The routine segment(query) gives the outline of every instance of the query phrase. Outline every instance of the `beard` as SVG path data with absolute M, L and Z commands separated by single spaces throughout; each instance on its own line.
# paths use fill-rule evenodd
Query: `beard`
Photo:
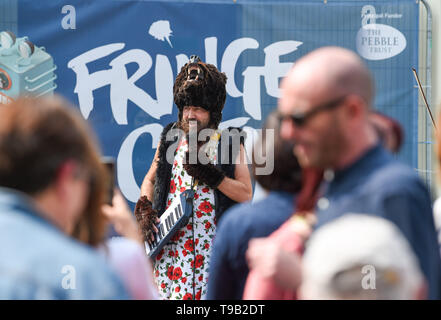
M 200 121 L 196 119 L 191 119 L 183 120 L 185 119 L 180 119 L 177 124 L 179 129 L 183 130 L 186 135 L 188 135 L 190 132 L 190 121 L 193 121 L 197 123 L 197 128 L 196 133 L 198 133 L 202 130 L 206 128 L 209 128 L 209 124 L 208 122 L 206 123 Z
M 178 128 L 184 131 L 184 136 L 188 144 L 188 150 L 190 154 L 196 153 L 198 156 L 200 149 L 204 150 L 206 143 L 209 141 L 212 134 L 206 137 L 206 132 L 201 133 L 202 130 L 207 129 L 213 130 L 212 126 L 209 124 L 209 120 L 206 122 L 202 122 L 196 119 L 189 119 L 185 120 L 181 118 L 178 122 Z M 197 128 L 190 127 L 190 122 L 194 122 L 193 121 L 197 123 Z M 205 137 L 203 139 L 202 135 Z M 194 143 L 191 142 L 194 141 Z
M 298 159 L 298 160 L 302 167 L 307 168 L 315 168 L 320 169 L 335 168 L 336 165 L 342 154 L 346 152 L 347 141 L 342 129 L 337 119 L 333 120 L 334 126 L 328 130 L 323 132 L 322 133 L 320 138 L 317 137 L 314 141 L 304 141 L 296 146 L 294 148 L 294 152 Z

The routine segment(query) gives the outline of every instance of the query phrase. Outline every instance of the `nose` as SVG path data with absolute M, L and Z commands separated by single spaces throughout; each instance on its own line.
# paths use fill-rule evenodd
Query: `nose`
M 293 140 L 295 137 L 295 130 L 293 125 L 291 121 L 287 119 L 283 119 L 281 124 L 280 131 L 280 135 L 282 139 L 289 140 Z
M 195 117 L 195 112 L 193 108 L 188 108 L 187 111 L 187 119 L 194 119 Z

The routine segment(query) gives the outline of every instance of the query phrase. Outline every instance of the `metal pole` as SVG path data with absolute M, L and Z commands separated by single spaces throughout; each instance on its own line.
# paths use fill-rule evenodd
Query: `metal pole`
M 432 101 L 431 97 L 432 85 L 432 78 L 431 74 L 432 64 L 432 15 L 430 7 L 425 0 L 421 0 L 421 2 L 427 10 L 426 34 L 426 94 L 427 100 L 430 106 Z M 433 144 L 426 144 L 426 152 L 426 171 L 427 169 L 426 178 L 429 186 L 433 197 L 435 195 L 434 190 L 432 187 L 432 152 Z M 426 116 L 426 138 L 430 138 L 430 141 L 432 141 L 432 128 L 429 120 Z

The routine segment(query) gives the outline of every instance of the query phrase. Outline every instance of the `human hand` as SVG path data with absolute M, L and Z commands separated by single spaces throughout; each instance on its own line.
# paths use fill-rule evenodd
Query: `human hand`
M 148 200 L 147 196 L 141 196 L 136 205 L 135 210 L 135 216 L 139 225 L 141 229 L 141 232 L 143 236 L 145 241 L 146 241 L 150 244 L 152 244 L 155 238 L 155 233 L 158 233 L 158 230 L 156 226 L 160 221 L 156 211 L 152 207 L 152 203 Z
M 295 253 L 291 253 L 284 250 L 274 240 L 267 238 L 256 238 L 250 240 L 246 254 L 246 258 L 248 263 L 249 269 L 259 273 L 262 277 L 271 279 L 278 285 L 283 288 L 295 290 L 299 285 L 301 281 L 301 266 L 300 257 Z
M 210 163 L 205 164 L 201 164 L 198 159 L 196 164 L 190 164 L 190 153 L 187 151 L 185 155 L 185 163 L 183 166 L 186 172 L 200 182 L 205 184 L 212 188 L 217 188 L 225 177 L 225 173 Z
M 115 189 L 114 195 L 112 201 L 112 206 L 106 204 L 102 206 L 102 211 L 104 215 L 108 218 L 113 225 L 116 231 L 119 235 L 135 240 L 143 245 L 142 236 L 139 229 L 135 219 L 130 210 L 124 198 L 119 190 Z

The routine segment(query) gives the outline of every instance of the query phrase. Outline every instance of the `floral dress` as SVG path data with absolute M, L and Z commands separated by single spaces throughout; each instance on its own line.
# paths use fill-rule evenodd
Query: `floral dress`
M 207 285 L 211 247 L 215 232 L 215 211 L 214 190 L 203 184 L 199 184 L 195 193 L 193 203 L 193 215 L 189 220 L 188 224 L 179 230 L 163 248 L 154 261 L 154 278 L 162 299 L 175 299 L 179 300 L 204 299 L 207 291 Z M 170 206 L 172 200 L 180 195 L 185 190 L 191 188 L 192 177 L 187 174 L 183 167 L 183 160 L 188 147 L 187 142 L 183 138 L 176 151 L 172 171 L 172 175 L 166 208 Z M 209 156 L 212 161 L 216 162 L 216 151 Z M 217 144 L 213 150 L 217 150 Z

